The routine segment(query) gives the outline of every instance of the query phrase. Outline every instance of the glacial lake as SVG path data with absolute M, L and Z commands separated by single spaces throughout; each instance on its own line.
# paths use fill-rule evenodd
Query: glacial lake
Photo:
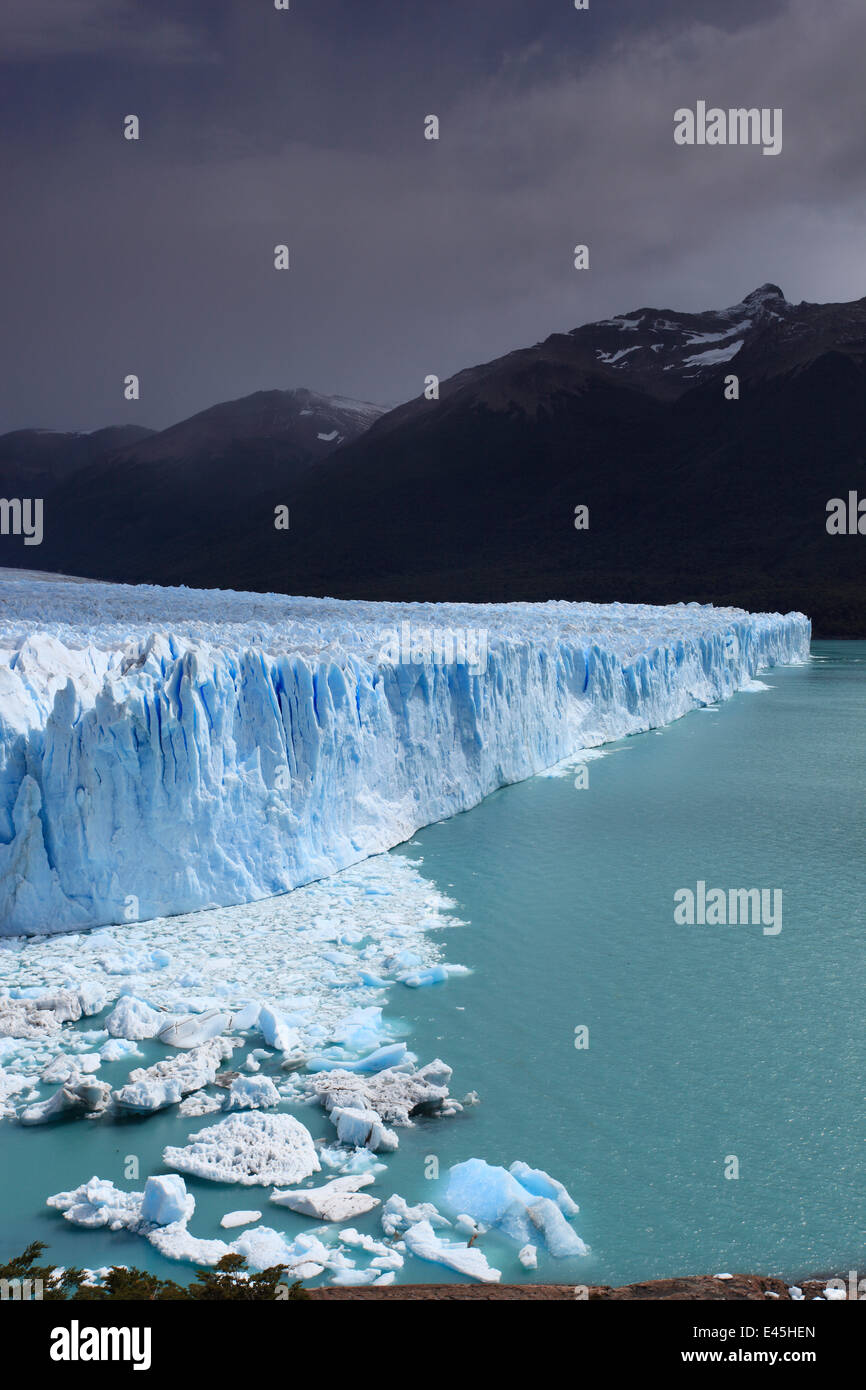
M 452 900 L 464 924 L 436 935 L 444 959 L 470 966 L 471 974 L 429 989 L 392 989 L 385 1015 L 402 1020 L 407 1041 L 423 1062 L 439 1055 L 454 1068 L 453 1095 L 476 1091 L 481 1101 L 454 1118 L 424 1121 L 405 1131 L 373 1193 L 440 1203 L 449 1165 L 473 1156 L 507 1165 L 518 1158 L 562 1181 L 582 1208 L 572 1224 L 592 1250 L 584 1259 L 554 1260 L 540 1251 L 537 1271 L 522 1270 L 513 1244 L 491 1232 L 479 1244 L 506 1280 L 613 1284 L 679 1274 L 745 1271 L 790 1277 L 860 1267 L 866 1221 L 866 1089 L 859 1033 L 866 976 L 862 858 L 866 826 L 866 643 L 816 641 L 810 665 L 760 673 L 769 689 L 745 692 L 713 710 L 695 711 L 667 728 L 610 745 L 580 773 L 562 771 L 498 791 L 474 810 L 423 830 L 395 851 Z M 166 1260 L 138 1236 L 76 1229 L 44 1206 L 45 1197 L 98 1175 L 131 1190 L 161 1168 L 160 1150 L 219 1118 L 187 1119 L 165 1113 L 113 1123 L 80 1121 L 30 1129 L 0 1124 L 0 1259 L 41 1238 L 59 1264 L 128 1263 L 185 1281 L 190 1267 Z M 781 889 L 783 930 L 771 936 L 758 925 L 677 925 L 674 894 L 701 881 L 713 887 Z M 293 1235 L 314 1223 L 267 1204 L 267 1190 L 187 1180 L 198 1204 L 190 1228 L 196 1236 L 233 1238 L 218 1227 L 221 1214 L 237 1208 L 261 1208 L 262 1222 Z M 447 1269 L 408 1258 L 398 1282 L 462 1281 Z M 334 1135 L 321 1111 L 291 1108 L 316 1135 Z M 141 1180 L 126 1181 L 123 1162 L 132 1153 L 140 1159 Z M 350 1224 L 382 1238 L 375 1212 Z M 99 1075 L 119 1085 L 129 1065 L 112 1064 Z M 589 1047 L 575 1047 L 575 1029 L 588 1028 Z M 144 1043 L 145 1065 L 163 1053 Z

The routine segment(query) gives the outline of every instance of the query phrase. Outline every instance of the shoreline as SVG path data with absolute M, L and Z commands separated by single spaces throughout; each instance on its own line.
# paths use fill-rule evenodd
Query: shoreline
M 830 1277 L 845 1281 L 847 1301 L 848 1275 L 805 1279 L 800 1285 L 789 1285 L 780 1277 L 735 1274 L 725 1280 L 715 1275 L 696 1275 L 644 1281 L 616 1287 L 604 1285 L 542 1284 L 533 1285 L 495 1284 L 460 1285 L 452 1284 L 409 1284 L 384 1287 L 325 1287 L 306 1291 L 308 1298 L 317 1300 L 414 1301 L 434 1300 L 441 1301 L 484 1300 L 541 1301 L 753 1301 L 792 1302 L 824 1300 L 824 1290 Z M 803 1297 L 796 1300 L 789 1291 L 799 1287 Z

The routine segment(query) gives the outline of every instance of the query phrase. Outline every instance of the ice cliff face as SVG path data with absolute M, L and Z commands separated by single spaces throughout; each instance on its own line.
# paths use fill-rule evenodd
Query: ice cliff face
M 226 592 L 13 579 L 0 584 L 0 933 L 57 932 L 249 901 L 291 889 L 407 839 L 418 827 L 469 808 L 497 787 L 528 777 L 587 747 L 664 723 L 740 689 L 763 667 L 806 659 L 811 626 L 801 614 L 752 615 L 733 609 L 578 604 L 434 605 L 345 602 Z

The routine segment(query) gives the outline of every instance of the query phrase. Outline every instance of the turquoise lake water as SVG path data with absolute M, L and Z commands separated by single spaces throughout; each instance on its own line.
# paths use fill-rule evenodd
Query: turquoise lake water
M 866 824 L 866 643 L 818 642 L 810 666 L 761 673 L 769 691 L 740 694 L 714 711 L 696 711 L 662 731 L 625 740 L 587 764 L 589 786 L 577 789 L 574 775 L 540 778 L 500 791 L 463 816 L 426 828 L 397 850 L 452 899 L 467 925 L 442 933 L 444 957 L 474 971 L 439 987 L 390 996 L 422 1061 L 439 1054 L 455 1068 L 453 1095 L 476 1090 L 482 1101 L 459 1116 L 404 1129 L 377 1194 L 437 1202 L 445 1186 L 425 1174 L 474 1155 L 499 1164 L 521 1159 L 563 1181 L 582 1208 L 574 1223 L 592 1254 L 565 1262 L 539 1256 L 538 1271 L 522 1271 L 512 1244 L 488 1235 L 481 1246 L 506 1279 L 617 1283 L 667 1275 L 741 1270 L 794 1276 L 863 1267 L 866 1226 L 866 1077 L 860 1031 L 866 974 L 862 861 Z M 125 1187 L 123 1159 L 136 1153 L 143 1176 L 161 1169 L 160 1150 L 215 1119 L 184 1120 L 167 1113 L 110 1124 L 81 1122 L 37 1130 L 0 1126 L 0 1258 L 42 1238 L 58 1264 L 134 1263 L 177 1279 L 190 1273 L 134 1236 L 76 1230 L 44 1207 L 45 1196 L 98 1174 Z M 783 930 L 766 936 L 759 925 L 685 926 L 674 922 L 674 893 L 701 880 L 711 887 L 781 889 Z M 293 1234 L 312 1223 L 267 1205 L 267 1191 L 188 1181 L 197 1202 L 195 1235 L 220 1236 L 218 1218 L 233 1207 L 259 1207 L 265 1222 Z M 460 1280 L 440 1267 L 408 1259 L 399 1282 Z M 334 1132 L 319 1111 L 296 1112 L 316 1135 Z M 99 1074 L 116 1085 L 128 1069 L 118 1063 Z M 575 1049 L 575 1028 L 589 1027 L 589 1048 Z M 354 1225 L 379 1236 L 374 1212 Z M 739 1161 L 739 1179 L 724 1177 L 732 1155 Z

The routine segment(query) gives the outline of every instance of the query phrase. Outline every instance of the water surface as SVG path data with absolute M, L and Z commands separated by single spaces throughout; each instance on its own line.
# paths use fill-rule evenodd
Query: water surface
M 577 789 L 574 775 L 538 778 L 500 791 L 466 814 L 427 828 L 393 853 L 417 862 L 421 873 L 453 898 L 466 925 L 441 934 L 444 957 L 471 966 L 473 974 L 433 989 L 392 991 L 389 1012 L 405 1021 L 422 1062 L 439 1054 L 455 1068 L 453 1093 L 478 1092 L 482 1101 L 459 1117 L 405 1130 L 375 1193 L 438 1202 L 445 1184 L 427 1175 L 473 1155 L 497 1164 L 522 1159 L 564 1181 L 582 1208 L 574 1224 L 593 1252 L 581 1260 L 541 1260 L 533 1275 L 520 1268 L 514 1247 L 491 1235 L 481 1245 L 506 1278 L 615 1283 L 679 1274 L 742 1270 L 791 1276 L 859 1267 L 866 1224 L 866 1129 L 860 1020 L 866 976 L 861 858 L 866 818 L 866 643 L 818 642 L 810 666 L 765 672 L 768 691 L 741 694 L 714 711 L 694 712 L 663 731 L 624 740 L 587 765 L 588 786 Z M 130 1189 L 159 1169 L 162 1148 L 219 1117 L 186 1120 L 166 1113 L 116 1124 L 81 1122 L 33 1131 L 3 1125 L 0 1256 L 43 1238 L 60 1264 L 132 1263 L 181 1279 L 190 1273 L 127 1233 L 81 1232 L 44 1208 L 44 1197 L 98 1174 Z M 674 892 L 700 880 L 713 887 L 782 889 L 784 923 L 778 936 L 765 935 L 759 926 L 679 926 L 674 921 Z M 239 1206 L 263 1209 L 263 1222 L 293 1234 L 311 1223 L 267 1204 L 267 1190 L 190 1181 L 198 1205 L 191 1227 L 197 1236 L 219 1236 L 218 1216 Z M 399 1281 L 459 1279 L 440 1267 L 408 1260 Z M 296 1111 L 316 1136 L 334 1133 L 319 1111 Z M 137 1155 L 143 1178 L 126 1182 L 123 1165 Z M 119 1064 L 99 1074 L 119 1085 L 127 1068 Z M 573 1046 L 578 1026 L 589 1027 L 589 1049 Z M 354 1225 L 379 1235 L 375 1212 Z M 725 1178 L 735 1157 L 740 1178 Z

